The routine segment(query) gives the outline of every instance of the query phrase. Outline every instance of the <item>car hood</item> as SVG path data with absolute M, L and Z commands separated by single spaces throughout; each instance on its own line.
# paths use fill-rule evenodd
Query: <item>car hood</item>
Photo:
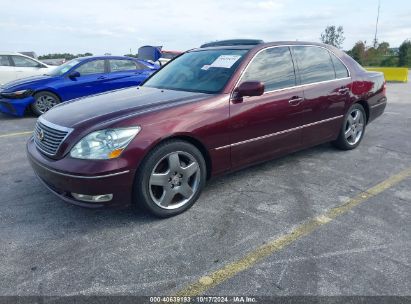
M 209 97 L 210 94 L 171 90 L 166 90 L 147 87 L 133 87 L 109 92 L 69 101 L 54 108 L 42 115 L 42 118 L 52 123 L 69 128 L 75 128 L 84 125 L 92 125 L 102 123 L 106 121 L 116 121 L 124 117 L 129 117 L 171 105 L 195 101 Z
M 37 85 L 40 83 L 44 84 L 49 82 L 55 79 L 54 77 L 47 75 L 43 75 L 41 76 L 34 76 L 23 78 L 9 82 L 2 86 L 2 89 L 7 92 L 9 91 L 13 91 L 17 89 L 29 89 L 33 85 Z

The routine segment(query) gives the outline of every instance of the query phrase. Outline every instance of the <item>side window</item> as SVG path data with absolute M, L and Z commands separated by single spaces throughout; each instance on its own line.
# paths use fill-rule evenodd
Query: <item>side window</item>
M 0 66 L 11 66 L 11 64 L 7 55 L 0 55 Z
M 334 67 L 337 80 L 339 78 L 344 78 L 349 76 L 348 70 L 347 69 L 341 61 L 334 55 L 330 53 Z
M 105 73 L 105 61 L 103 60 L 95 60 L 87 62 L 86 62 L 76 69 L 80 74 L 81 75 L 88 75 L 92 74 Z
M 131 60 L 116 60 L 112 59 L 114 60 L 109 60 L 111 73 L 112 72 L 125 71 L 132 70 L 136 70 L 137 68 L 136 64 Z
M 150 68 L 142 63 L 136 62 L 137 68 L 139 70 L 150 70 Z
M 269 91 L 279 89 L 295 86 L 296 82 L 294 67 L 290 51 L 288 47 L 274 47 L 276 48 L 271 48 L 261 51 L 251 62 L 247 68 L 243 76 L 242 81 L 260 81 L 264 83 L 265 87 L 265 91 Z
M 12 55 L 12 60 L 13 60 L 16 67 L 38 67 L 39 65 L 39 63 L 35 61 L 28 58 L 22 56 L 18 56 L 14 55 L 13 57 Z
M 326 49 L 318 47 L 312 46 L 296 46 L 292 48 L 297 59 L 299 70 L 301 77 L 301 84 L 306 84 L 330 80 L 335 79 L 335 74 L 333 64 L 329 53 Z

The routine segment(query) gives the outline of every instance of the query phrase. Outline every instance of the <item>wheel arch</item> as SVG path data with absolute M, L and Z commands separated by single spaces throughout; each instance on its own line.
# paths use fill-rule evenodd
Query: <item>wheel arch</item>
M 30 112 L 38 116 L 42 114 L 39 112 L 38 114 L 37 112 L 34 108 L 36 102 L 35 95 L 43 92 L 55 95 L 58 99 L 59 103 L 63 102 L 62 101 L 62 99 L 60 95 L 52 89 L 47 88 L 44 88 L 40 89 L 36 89 L 31 92 L 32 99 L 31 103 L 28 104 L 26 110 L 28 109 Z
M 359 100 L 359 101 L 354 102 L 360 104 L 364 109 L 366 116 L 366 120 L 367 124 L 369 122 L 370 112 L 369 106 L 367 102 L 368 101 L 363 100 Z
M 35 95 L 42 92 L 46 92 L 51 93 L 57 96 L 60 100 L 61 103 L 62 99 L 59 93 L 55 90 L 51 88 L 40 88 L 42 89 L 37 89 L 33 90 L 32 95 L 34 98 L 34 94 Z
M 167 141 L 176 140 L 180 140 L 185 141 L 191 144 L 197 148 L 203 156 L 206 164 L 207 181 L 211 176 L 212 168 L 212 161 L 209 153 L 207 148 L 206 147 L 200 140 L 192 136 L 185 134 L 175 134 L 163 138 L 150 147 L 149 151 L 150 151 L 159 145 Z

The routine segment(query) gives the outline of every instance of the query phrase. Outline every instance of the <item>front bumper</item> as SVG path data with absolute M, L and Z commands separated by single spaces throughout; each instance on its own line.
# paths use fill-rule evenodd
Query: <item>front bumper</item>
M 132 193 L 135 171 L 127 168 L 115 168 L 117 163 L 115 160 L 101 161 L 89 161 L 67 158 L 60 160 L 52 160 L 45 156 L 36 148 L 32 136 L 27 143 L 27 156 L 36 174 L 46 187 L 60 198 L 67 202 L 84 207 L 92 208 L 111 207 L 126 207 L 130 205 L 132 201 Z M 71 193 L 91 195 L 113 194 L 112 200 L 102 203 L 94 203 L 75 200 Z M 80 162 L 84 163 L 82 167 L 91 174 L 69 172 L 65 168 L 78 168 Z
M 2 97 L 0 97 L 0 112 L 20 117 L 23 116 L 27 107 L 28 106 L 34 102 L 34 97 L 32 96 L 27 96 L 29 97 L 18 99 L 10 99 Z

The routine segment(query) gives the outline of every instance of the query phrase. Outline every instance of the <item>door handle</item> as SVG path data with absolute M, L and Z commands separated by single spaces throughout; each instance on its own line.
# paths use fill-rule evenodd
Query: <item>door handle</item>
M 348 92 L 350 90 L 347 88 L 340 88 L 338 91 L 339 94 L 344 94 Z
M 300 104 L 303 100 L 303 98 L 301 97 L 296 96 L 292 98 L 288 101 L 291 106 L 296 106 Z
M 100 80 L 105 79 L 108 77 L 102 76 L 101 76 L 96 79 Z

